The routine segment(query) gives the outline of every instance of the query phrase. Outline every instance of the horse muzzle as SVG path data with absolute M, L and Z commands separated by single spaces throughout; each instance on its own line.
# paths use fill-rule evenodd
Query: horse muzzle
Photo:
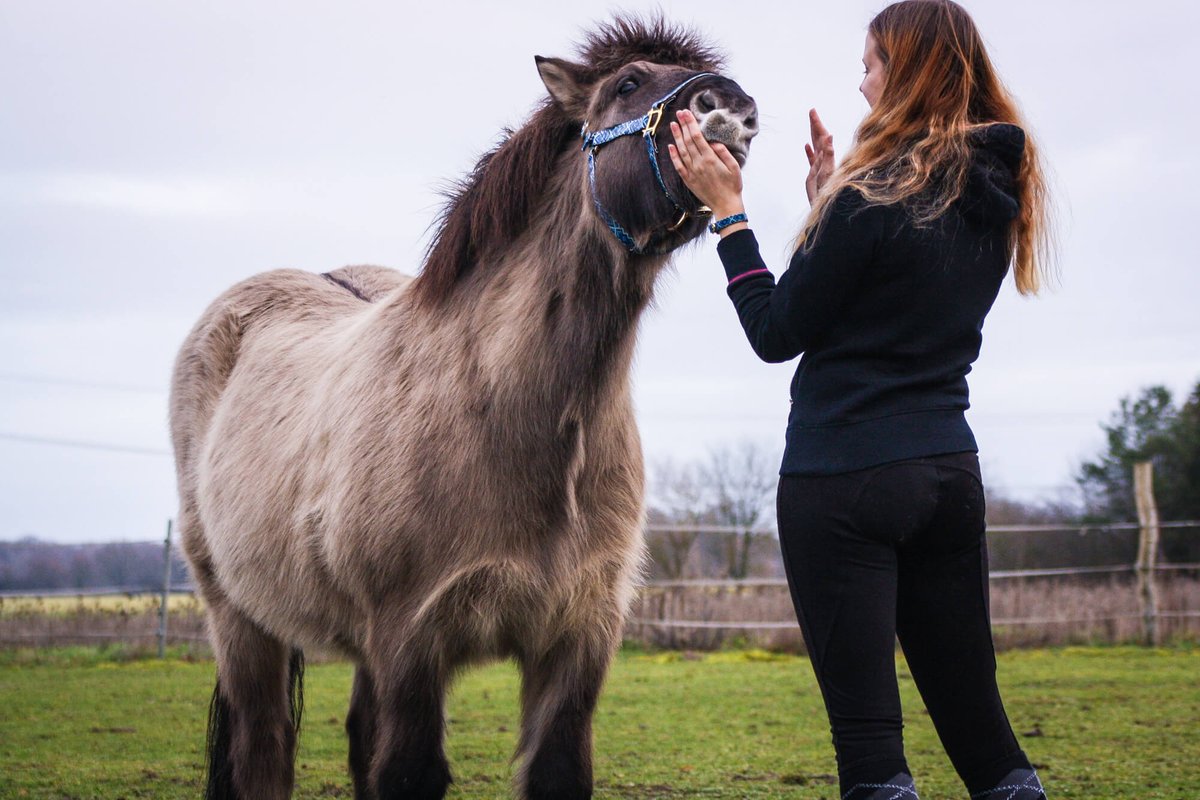
M 723 143 L 741 167 L 746 164 L 751 140 L 759 133 L 757 104 L 732 80 L 720 78 L 711 85 L 693 94 L 687 107 L 696 118 L 702 133 L 707 141 Z

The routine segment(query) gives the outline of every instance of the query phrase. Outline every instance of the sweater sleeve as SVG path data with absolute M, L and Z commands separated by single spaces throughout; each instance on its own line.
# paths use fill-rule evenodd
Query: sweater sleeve
M 868 206 L 858 191 L 846 189 L 836 197 L 811 247 L 798 250 L 777 283 L 763 261 L 753 232 L 747 229 L 723 237 L 717 248 L 729 281 L 727 290 L 752 348 L 762 360 L 773 363 L 786 361 L 813 347 L 834 323 L 861 280 L 883 234 L 884 206 Z

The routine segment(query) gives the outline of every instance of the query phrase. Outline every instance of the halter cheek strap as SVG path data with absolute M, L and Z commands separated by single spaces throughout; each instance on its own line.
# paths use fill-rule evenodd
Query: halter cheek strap
M 588 150 L 588 173 L 590 189 L 598 214 L 615 236 L 631 253 L 640 254 L 646 252 L 638 246 L 633 238 L 603 207 L 596 190 L 595 175 L 595 162 L 598 149 L 603 145 L 623 136 L 641 133 L 646 144 L 647 155 L 660 190 L 680 215 L 679 219 L 666 230 L 675 231 L 693 214 L 711 214 L 710 210 L 703 206 L 694 213 L 684 209 L 675 199 L 668 190 L 658 162 L 658 153 L 654 137 L 667 107 L 688 84 L 705 77 L 713 77 L 714 73 L 697 73 L 681 83 L 653 104 L 645 115 L 590 133 L 586 121 L 581 129 L 582 149 Z
M 596 190 L 595 173 L 595 160 L 594 151 L 589 154 L 587 164 L 589 183 L 593 201 L 598 214 L 614 235 L 631 253 L 640 254 L 641 250 L 633 238 L 606 210 L 600 200 Z

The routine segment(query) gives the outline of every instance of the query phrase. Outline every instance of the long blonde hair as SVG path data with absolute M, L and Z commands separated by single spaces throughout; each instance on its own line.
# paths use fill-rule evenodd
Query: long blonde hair
M 819 193 L 796 243 L 799 248 L 814 240 L 835 196 L 847 186 L 859 191 L 869 204 L 888 205 L 904 202 L 915 225 L 925 225 L 942 215 L 961 195 L 973 160 L 970 133 L 997 122 L 1026 127 L 1014 100 L 998 78 L 974 22 L 963 8 L 951 0 L 904 0 L 888 6 L 871 21 L 869 28 L 886 68 L 885 83 L 878 101 L 859 125 L 853 147 Z M 1016 286 L 1021 294 L 1036 294 L 1047 276 L 1052 252 L 1047 187 L 1037 147 L 1026 129 L 1025 149 L 1014 181 L 1019 211 L 1010 228 L 1010 249 Z

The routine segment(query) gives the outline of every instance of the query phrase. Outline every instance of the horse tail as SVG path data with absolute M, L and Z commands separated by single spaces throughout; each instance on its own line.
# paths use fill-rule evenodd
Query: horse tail
M 247 800 L 240 797 L 234 785 L 231 752 L 231 711 L 229 702 L 221 691 L 221 684 L 218 678 L 210 702 L 205 749 L 205 758 L 207 782 L 204 796 L 205 800 Z M 298 738 L 303 713 L 304 699 L 303 683 L 305 662 L 302 650 L 296 648 L 291 651 L 288 670 L 288 691 L 290 720 L 295 734 Z M 291 756 L 294 761 L 295 752 L 294 739 Z
M 231 718 L 228 700 L 223 696 L 218 678 L 210 702 L 205 749 L 205 759 L 207 778 L 207 784 L 204 796 L 205 800 L 238 800 L 233 783 L 232 761 L 230 757 L 231 741 Z
M 289 691 L 291 719 L 297 738 L 300 730 L 304 704 L 304 691 L 303 687 L 305 663 L 303 651 L 298 648 L 294 648 L 291 653 L 289 665 Z

